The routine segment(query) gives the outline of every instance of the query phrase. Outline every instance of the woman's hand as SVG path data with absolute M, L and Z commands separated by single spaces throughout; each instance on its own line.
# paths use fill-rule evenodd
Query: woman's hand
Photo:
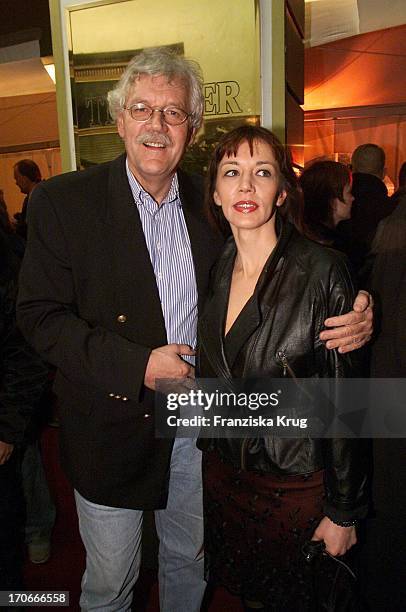
M 355 527 L 342 527 L 332 522 L 328 517 L 324 517 L 319 524 L 313 535 L 312 540 L 320 541 L 324 541 L 327 552 L 334 556 L 344 555 L 357 541 L 356 532 Z

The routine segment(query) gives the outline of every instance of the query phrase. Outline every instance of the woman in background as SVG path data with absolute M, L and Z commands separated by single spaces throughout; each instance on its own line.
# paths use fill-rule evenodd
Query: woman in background
M 351 193 L 351 175 L 349 169 L 344 164 L 333 161 L 318 161 L 305 168 L 299 180 L 304 200 L 304 222 L 308 236 L 320 243 L 337 249 L 346 252 L 346 246 L 342 238 L 335 230 L 340 222 L 350 219 L 352 205 L 354 198 Z

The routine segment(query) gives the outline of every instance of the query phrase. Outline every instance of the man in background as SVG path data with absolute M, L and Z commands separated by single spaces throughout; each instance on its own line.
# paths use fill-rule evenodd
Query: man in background
M 21 482 L 20 464 L 27 432 L 31 425 L 33 412 L 46 384 L 48 370 L 40 359 L 26 342 L 16 326 L 15 315 L 15 301 L 18 269 L 20 262 L 19 253 L 13 249 L 13 244 L 7 231 L 0 226 L 0 590 L 17 590 L 23 588 L 22 577 L 22 557 L 24 514 L 24 503 Z
M 16 185 L 19 187 L 21 192 L 27 196 L 24 199 L 21 212 L 15 214 L 14 217 L 16 220 L 16 232 L 25 239 L 27 234 L 27 227 L 26 223 L 27 207 L 29 203 L 32 191 L 42 179 L 40 170 L 37 164 L 33 161 L 29 159 L 21 159 L 14 166 L 14 176 Z
M 349 240 L 350 248 L 350 258 L 356 270 L 360 270 L 365 262 L 366 257 L 371 249 L 371 245 L 380 221 L 394 210 L 394 204 L 388 196 L 387 189 L 383 181 L 385 174 L 385 151 L 376 144 L 369 143 L 358 146 L 352 154 L 351 163 L 353 175 L 352 192 L 354 198 L 351 219 L 342 223 L 339 227 L 339 231 L 343 231 Z

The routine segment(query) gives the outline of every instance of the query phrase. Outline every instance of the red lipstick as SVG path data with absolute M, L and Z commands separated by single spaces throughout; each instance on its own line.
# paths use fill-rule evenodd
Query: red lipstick
M 258 206 L 255 201 L 247 200 L 242 200 L 233 205 L 233 207 L 236 211 L 241 213 L 244 214 L 248 214 L 254 212 L 258 207 Z

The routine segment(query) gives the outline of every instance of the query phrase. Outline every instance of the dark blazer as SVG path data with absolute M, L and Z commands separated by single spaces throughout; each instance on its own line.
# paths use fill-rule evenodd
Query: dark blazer
M 281 229 L 277 245 L 265 265 L 253 294 L 224 339 L 224 330 L 230 285 L 236 252 L 234 240 L 230 238 L 218 262 L 206 308 L 199 325 L 198 375 L 207 378 L 259 378 L 291 376 L 297 378 L 320 377 L 352 377 L 361 375 L 362 358 L 360 351 L 342 355 L 335 350 L 329 351 L 319 339 L 326 317 L 347 313 L 354 299 L 355 292 L 344 256 L 304 238 L 287 222 Z M 298 439 L 267 436 L 263 438 L 199 440 L 199 447 L 216 450 L 238 468 L 289 475 L 305 474 L 325 469 L 326 502 L 325 513 L 334 520 L 345 521 L 365 516 L 368 504 L 367 484 L 368 460 L 365 441 L 353 439 Z
M 379 311 L 381 322 L 380 330 L 372 347 L 371 375 L 375 377 L 406 377 L 406 191 L 403 196 L 399 195 L 397 199 L 398 204 L 394 212 L 379 224 L 373 245 L 372 254 L 374 259 L 370 285 L 375 295 Z
M 82 171 L 56 177 L 36 186 L 29 209 L 29 231 L 27 249 L 21 273 L 19 301 L 19 322 L 23 332 L 45 359 L 58 368 L 55 384 L 61 411 L 61 444 L 62 464 L 74 487 L 86 498 L 96 503 L 117 507 L 148 509 L 165 507 L 172 441 L 154 438 L 154 393 L 143 386 L 145 370 L 151 350 L 167 343 L 164 321 L 154 274 L 137 209 L 127 180 L 124 155 L 114 161 Z M 221 241 L 213 235 L 202 213 L 202 181 L 179 172 L 180 195 L 191 241 L 200 305 L 206 292 L 209 271 L 218 253 Z
M 387 188 L 383 181 L 374 175 L 363 173 L 353 173 L 352 192 L 354 200 L 352 207 L 351 219 L 341 222 L 336 229 L 347 246 L 346 251 L 351 260 L 355 270 L 359 271 L 365 262 L 371 247 L 379 222 L 384 218 L 392 213 L 395 207 L 395 202 L 388 195 Z

